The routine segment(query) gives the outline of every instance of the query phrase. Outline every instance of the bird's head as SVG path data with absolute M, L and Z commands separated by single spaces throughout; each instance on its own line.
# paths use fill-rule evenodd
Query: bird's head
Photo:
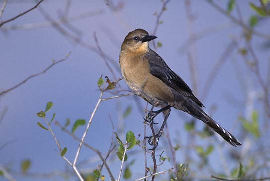
M 129 32 L 127 36 L 125 38 L 124 42 L 122 43 L 121 50 L 124 51 L 128 51 L 137 54 L 142 54 L 148 51 L 148 42 L 158 37 L 154 36 L 152 36 L 148 34 L 148 32 L 142 29 L 136 29 L 136 30 Z

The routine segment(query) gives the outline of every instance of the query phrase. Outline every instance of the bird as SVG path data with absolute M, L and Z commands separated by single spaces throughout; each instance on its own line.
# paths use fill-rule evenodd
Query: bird
M 153 124 L 153 120 L 161 111 L 164 115 L 164 120 L 160 129 L 154 137 L 157 141 L 152 141 L 153 137 L 148 137 L 149 144 L 157 146 L 158 140 L 162 135 L 163 129 L 170 114 L 171 108 L 183 111 L 202 121 L 213 130 L 217 133 L 225 140 L 233 146 L 238 146 L 242 144 L 228 131 L 222 127 L 218 123 L 205 113 L 203 109 L 204 105 L 193 93 L 191 89 L 180 76 L 175 73 L 158 54 L 149 47 L 149 42 L 157 38 L 156 36 L 150 35 L 145 29 L 135 29 L 127 34 L 121 46 L 121 50 L 119 58 L 119 62 L 122 75 L 128 86 L 134 93 L 136 95 L 141 97 L 153 106 L 152 108 L 148 113 L 145 120 Z M 154 107 L 161 107 L 158 111 L 153 111 Z

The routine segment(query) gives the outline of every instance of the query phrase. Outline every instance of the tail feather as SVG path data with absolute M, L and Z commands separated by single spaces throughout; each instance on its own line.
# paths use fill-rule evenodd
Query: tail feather
M 205 113 L 203 112 L 205 115 L 199 120 L 201 120 L 205 123 L 221 136 L 222 136 L 224 140 L 225 140 L 233 146 L 238 146 L 242 144 L 228 131 L 222 127 L 216 122 Z
M 222 137 L 225 140 L 233 146 L 238 146 L 242 144 L 228 131 L 222 127 L 204 112 L 201 107 L 200 107 L 192 101 L 184 101 L 184 104 L 182 101 L 182 104 L 175 105 L 175 108 L 182 110 L 188 113 L 194 117 L 202 121 L 206 124 Z

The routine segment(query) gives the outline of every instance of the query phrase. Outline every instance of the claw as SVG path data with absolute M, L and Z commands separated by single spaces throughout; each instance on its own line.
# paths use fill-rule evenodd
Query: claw
M 144 117 L 145 122 L 156 124 L 158 123 L 154 123 L 153 120 L 157 115 L 158 113 L 154 111 L 149 111 L 145 118 Z

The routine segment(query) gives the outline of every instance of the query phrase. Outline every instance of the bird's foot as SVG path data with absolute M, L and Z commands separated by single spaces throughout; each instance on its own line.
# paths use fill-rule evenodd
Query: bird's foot
M 157 123 L 156 123 L 153 121 L 154 119 L 158 114 L 158 112 L 154 111 L 149 111 L 145 118 L 144 119 L 146 123 L 155 124 L 159 124 Z
M 150 149 L 148 150 L 154 150 L 158 145 L 159 140 L 162 135 L 162 134 L 160 131 L 159 133 L 153 136 L 148 136 L 144 138 L 148 139 L 148 144 L 152 146 L 154 146 Z

